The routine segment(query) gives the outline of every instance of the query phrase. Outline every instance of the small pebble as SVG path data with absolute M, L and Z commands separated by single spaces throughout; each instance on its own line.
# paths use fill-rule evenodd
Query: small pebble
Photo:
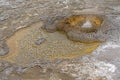
M 37 45 L 39 45 L 46 41 L 46 39 L 45 38 L 41 38 L 39 39 L 34 43 Z

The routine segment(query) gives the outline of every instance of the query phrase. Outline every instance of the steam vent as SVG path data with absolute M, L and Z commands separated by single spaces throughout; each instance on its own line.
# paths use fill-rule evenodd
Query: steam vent
M 106 40 L 105 34 L 104 34 L 108 27 L 104 26 L 105 22 L 105 20 L 104 22 L 105 17 L 101 15 L 100 17 L 100 15 L 88 14 L 82 14 L 80 15 L 75 15 L 65 18 L 64 18 L 60 20 L 56 20 L 54 23 L 54 27 L 53 25 L 50 27 L 45 26 L 45 29 L 49 32 L 56 31 L 54 30 L 64 31 L 69 39 L 72 40 L 76 41 L 89 43 L 90 42 L 102 42 Z
M 120 0 L 0 0 L 0 80 L 120 80 Z

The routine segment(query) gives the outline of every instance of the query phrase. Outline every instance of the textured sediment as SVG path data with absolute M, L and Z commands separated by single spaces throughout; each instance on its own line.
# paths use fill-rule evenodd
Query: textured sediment
M 7 46 L 8 44 L 9 50 L 10 50 L 8 54 L 2 57 L 3 60 L 5 60 L 21 64 L 27 64 L 31 62 L 36 59 L 41 58 L 49 60 L 60 59 L 70 59 L 79 57 L 80 55 L 89 54 L 98 47 L 101 43 L 102 42 L 97 42 L 86 44 L 88 43 L 85 43 L 75 42 L 68 39 L 67 38 L 65 35 L 58 32 L 53 33 L 49 33 L 40 28 L 44 24 L 41 22 L 37 22 L 39 23 L 36 23 L 27 28 L 24 28 L 15 33 L 13 36 L 6 40 Z M 46 40 L 46 41 L 39 45 L 36 45 L 35 41 L 39 39 L 40 38 L 45 38 Z
M 119 74 L 120 76 L 120 65 L 119 67 L 120 61 L 119 56 L 120 40 L 120 22 L 120 1 L 118 0 L 0 0 L 0 79 L 3 80 L 25 80 L 31 78 L 35 80 L 59 80 L 57 79 L 66 80 L 118 80 L 120 79 Z M 92 14 L 103 15 L 107 16 L 107 19 L 111 22 L 106 25 L 107 26 L 111 26 L 112 24 L 112 29 L 108 30 L 108 32 L 107 36 L 109 37 L 106 42 L 101 45 L 100 46 L 101 43 L 84 44 L 79 42 L 75 42 L 68 39 L 67 38 L 65 34 L 61 32 L 49 33 L 40 29 L 42 25 L 41 21 L 47 25 L 47 26 L 51 26 L 55 20 L 62 19 L 69 16 L 76 15 L 85 14 L 87 13 Z M 86 54 L 90 55 L 83 56 L 81 56 Z M 88 53 L 94 52 L 91 54 Z M 40 58 L 44 58 L 45 59 L 40 59 Z

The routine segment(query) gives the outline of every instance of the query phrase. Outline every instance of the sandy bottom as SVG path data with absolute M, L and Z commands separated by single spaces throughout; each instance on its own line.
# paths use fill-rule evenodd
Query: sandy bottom
M 89 54 L 98 47 L 101 43 L 98 42 L 94 43 L 85 43 L 75 42 L 68 39 L 67 38 L 65 34 L 59 32 L 49 33 L 41 29 L 41 26 L 44 24 L 41 22 L 37 22 L 26 28 L 21 29 L 16 32 L 13 36 L 8 39 L 7 40 L 6 42 L 10 50 L 10 52 L 6 55 L 0 58 L 3 60 L 9 61 L 15 63 L 25 65 L 23 64 L 28 64 L 34 60 L 40 58 L 49 60 L 62 59 L 70 59 L 78 57 L 81 55 L 85 54 Z M 46 41 L 39 45 L 37 45 L 35 44 L 36 40 L 40 39 L 41 38 L 45 38 L 46 40 Z

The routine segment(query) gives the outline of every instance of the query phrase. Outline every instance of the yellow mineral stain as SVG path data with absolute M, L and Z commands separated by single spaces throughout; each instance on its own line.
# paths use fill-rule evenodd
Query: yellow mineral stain
M 82 16 L 84 15 L 80 16 L 72 16 L 66 19 L 65 18 L 65 22 L 67 22 L 73 27 L 74 27 L 79 23 L 85 21 L 86 16 Z
M 69 30 L 66 30 L 72 28 L 72 30 L 76 29 L 80 31 L 84 29 L 84 31 L 95 29 L 99 29 L 97 28 L 101 27 L 102 21 L 103 23 L 103 18 L 101 16 L 93 15 L 89 15 L 85 14 L 87 15 L 76 15 L 68 17 L 69 18 L 62 19 L 56 22 L 59 22 L 56 24 L 58 27 L 59 28 L 66 31 L 66 32 Z M 87 30 L 87 28 L 83 28 L 81 27 L 83 24 L 84 23 L 87 21 L 88 19 L 92 24 L 92 28 L 88 28 Z
M 6 42 L 9 48 L 10 48 L 10 52 L 6 55 L 4 57 L 0 57 L 1 59 L 16 63 L 22 64 L 23 65 L 27 64 L 36 59 L 40 58 L 49 59 L 47 60 L 62 59 L 72 59 L 78 57 L 82 54 L 89 54 L 95 50 L 101 43 L 102 42 L 97 42 L 86 44 L 88 43 L 83 43 L 71 41 L 72 40 L 67 39 L 66 35 L 62 34 L 58 32 L 50 33 L 47 32 L 40 28 L 44 24 L 41 22 L 37 22 L 26 28 L 21 29 L 16 32 L 13 36 L 6 40 Z M 40 45 L 36 45 L 35 42 L 35 41 L 40 38 L 45 38 L 46 40 L 45 42 Z

